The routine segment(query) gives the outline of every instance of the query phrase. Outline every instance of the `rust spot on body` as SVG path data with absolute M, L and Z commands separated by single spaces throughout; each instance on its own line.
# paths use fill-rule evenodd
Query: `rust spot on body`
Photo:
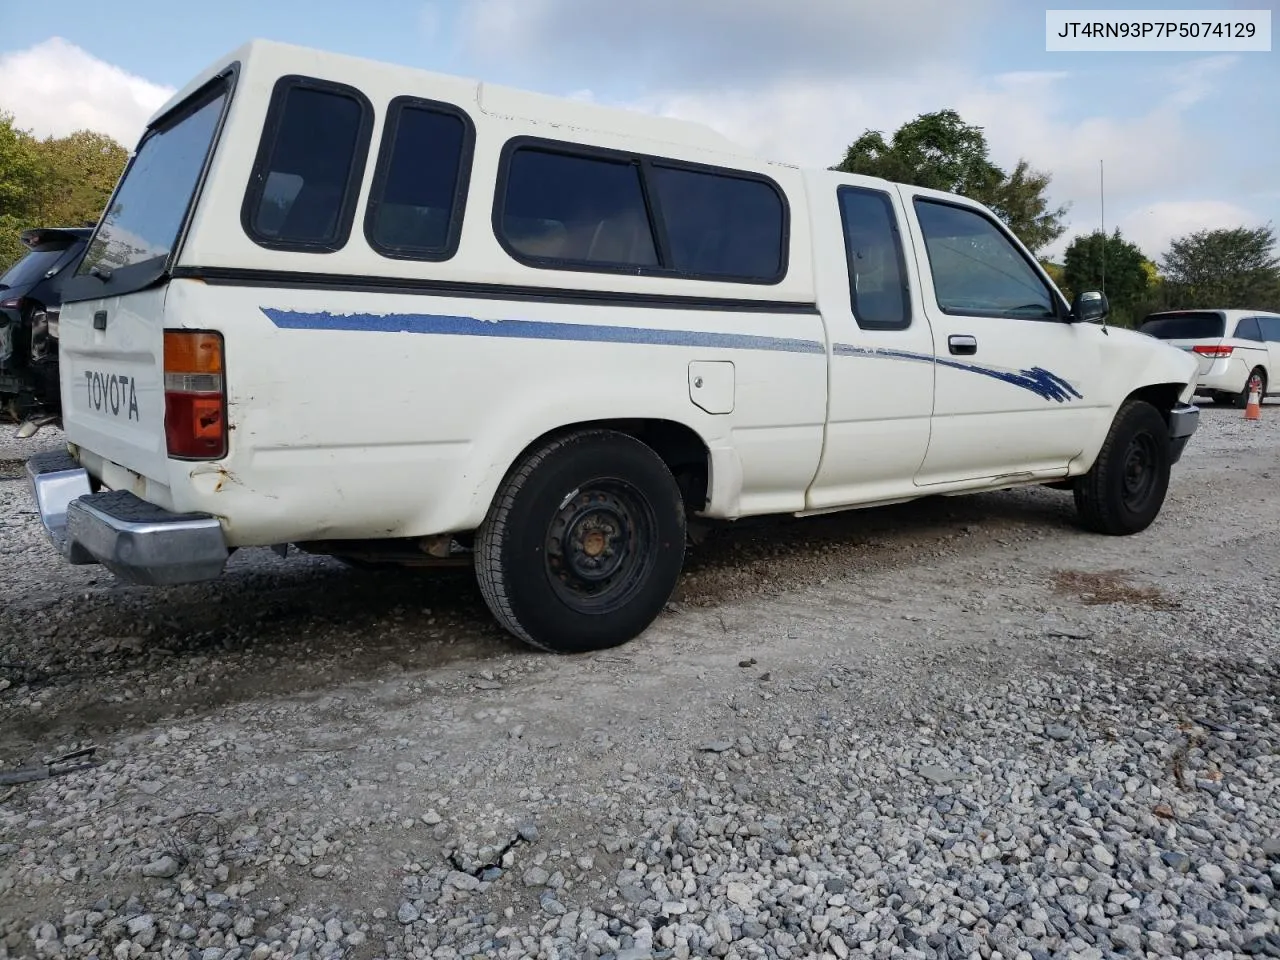
M 221 492 L 225 484 L 239 482 L 235 475 L 221 465 L 211 464 L 202 464 L 192 469 L 189 474 L 190 478 L 194 480 L 214 474 L 216 478 L 212 490 L 215 494 Z

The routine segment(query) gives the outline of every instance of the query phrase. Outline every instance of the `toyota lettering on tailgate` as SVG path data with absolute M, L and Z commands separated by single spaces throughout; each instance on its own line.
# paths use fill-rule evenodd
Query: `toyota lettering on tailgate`
M 117 416 L 124 416 L 129 420 L 140 420 L 136 391 L 136 378 L 125 375 L 111 374 L 85 370 L 88 405 L 92 410 Z

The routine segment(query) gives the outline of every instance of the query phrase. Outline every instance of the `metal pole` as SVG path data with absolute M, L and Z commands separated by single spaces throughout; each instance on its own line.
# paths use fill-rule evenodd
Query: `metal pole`
M 1104 161 L 1100 159 L 1100 193 L 1101 218 L 1102 239 L 1101 292 L 1106 294 L 1106 249 L 1107 237 L 1105 225 L 1105 192 Z

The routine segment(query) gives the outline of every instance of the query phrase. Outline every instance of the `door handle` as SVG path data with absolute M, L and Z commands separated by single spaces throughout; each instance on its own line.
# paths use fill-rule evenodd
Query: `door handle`
M 971 355 L 976 353 L 977 349 L 977 342 L 976 337 L 969 335 L 951 335 L 948 339 L 948 345 L 951 353 L 957 355 Z

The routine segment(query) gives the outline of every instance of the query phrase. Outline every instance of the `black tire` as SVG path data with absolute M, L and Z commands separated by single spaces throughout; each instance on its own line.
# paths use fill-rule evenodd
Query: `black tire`
M 506 476 L 476 536 L 475 567 L 483 598 L 498 622 L 516 637 L 539 649 L 560 653 L 580 653 L 620 646 L 642 633 L 660 613 L 675 588 L 684 560 L 686 521 L 680 491 L 668 467 L 651 448 L 626 434 L 590 428 L 553 440 L 527 454 Z
M 1219 393 L 1212 394 L 1211 398 L 1214 405 L 1221 406 L 1235 406 L 1239 396 L 1235 394 Z
M 1250 385 L 1256 376 L 1260 382 L 1260 400 L 1265 400 L 1267 388 L 1267 380 L 1266 375 L 1262 368 L 1255 368 L 1246 380 L 1245 385 L 1241 392 L 1234 397 L 1234 405 L 1238 410 L 1247 408 L 1250 391 Z
M 1075 483 L 1074 498 L 1082 524 L 1087 530 L 1108 535 L 1130 535 L 1146 529 L 1158 515 L 1167 493 L 1171 464 L 1171 455 L 1167 424 L 1158 410 L 1146 401 L 1128 400 L 1121 406 L 1092 468 Z

